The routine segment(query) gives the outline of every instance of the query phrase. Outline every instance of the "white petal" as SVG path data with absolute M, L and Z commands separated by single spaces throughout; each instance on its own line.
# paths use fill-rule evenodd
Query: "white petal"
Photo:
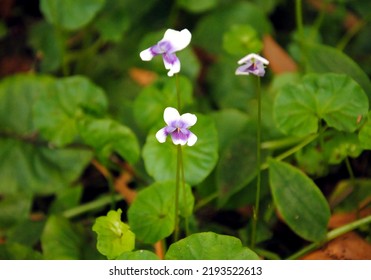
M 180 51 L 181 50 L 188 46 L 191 40 L 192 35 L 188 29 L 184 29 L 180 31 L 178 31 L 171 29 L 169 29 L 165 32 L 163 40 L 165 40 L 171 42 L 173 49 L 172 47 L 172 52 Z
M 188 146 L 192 146 L 196 143 L 197 139 L 198 139 L 196 135 L 191 132 L 189 136 L 187 144 Z
M 197 121 L 197 116 L 193 114 L 187 113 L 184 114 L 180 116 L 180 121 L 184 123 L 185 125 L 186 123 L 186 127 L 189 127 L 194 125 Z
M 188 139 L 186 140 L 179 138 L 172 137 L 174 136 L 172 135 L 171 134 L 172 138 L 172 140 L 175 145 L 181 144 L 179 145 L 185 145 L 187 143 Z
M 269 63 L 269 61 L 259 55 L 252 53 L 253 54 L 249 54 L 244 57 L 238 61 L 238 64 L 242 64 L 247 62 L 251 60 L 252 59 L 254 59 L 260 61 L 264 64 L 268 65 Z
M 169 63 L 165 58 L 163 59 L 164 63 L 166 69 L 169 70 L 168 75 L 169 76 L 171 77 L 172 76 L 176 73 L 179 73 L 180 71 L 181 66 L 180 61 L 177 57 L 173 63 Z
M 152 60 L 152 59 L 154 56 L 150 50 L 150 48 L 149 48 L 145 50 L 143 50 L 140 54 L 140 56 L 143 61 L 148 61 Z
M 171 122 L 178 121 L 180 117 L 180 115 L 176 108 L 171 107 L 167 107 L 164 111 L 164 120 L 167 125 L 171 125 L 173 123 Z
M 156 133 L 156 137 L 157 139 L 160 143 L 164 143 L 166 140 L 167 136 L 165 130 L 166 127 L 165 127 L 161 129 Z

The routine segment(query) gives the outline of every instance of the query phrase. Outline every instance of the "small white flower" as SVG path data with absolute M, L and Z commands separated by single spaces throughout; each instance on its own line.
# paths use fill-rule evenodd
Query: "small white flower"
M 186 113 L 180 116 L 179 112 L 175 108 L 167 107 L 164 111 L 164 120 L 167 126 L 159 130 L 156 134 L 157 139 L 160 143 L 164 143 L 168 135 L 171 135 L 172 140 L 175 145 L 183 145 L 187 144 L 189 146 L 193 146 L 197 140 L 197 136 L 191 132 L 188 128 L 192 126 L 197 122 L 197 118 L 195 114 Z
M 150 61 L 154 56 L 158 55 L 162 55 L 165 67 L 169 71 L 167 76 L 173 76 L 174 73 L 179 73 L 181 66 L 180 61 L 174 53 L 183 49 L 189 45 L 192 36 L 188 29 L 184 29 L 181 31 L 177 31 L 172 29 L 168 29 L 165 33 L 163 39 L 153 46 L 147 49 L 142 51 L 140 54 L 141 59 L 145 61 Z
M 268 60 L 258 55 L 253 53 L 248 55 L 244 57 L 238 61 L 238 64 L 242 64 L 242 65 L 238 67 L 235 73 L 237 75 L 247 75 L 251 74 L 262 77 L 265 73 L 265 65 L 266 65 L 270 64 Z

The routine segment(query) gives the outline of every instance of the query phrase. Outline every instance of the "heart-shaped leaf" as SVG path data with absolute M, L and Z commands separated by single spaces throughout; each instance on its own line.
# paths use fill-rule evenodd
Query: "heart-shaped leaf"
M 368 99 L 362 88 L 353 80 L 349 77 L 341 74 L 334 74 L 310 74 L 304 77 L 302 83 L 298 84 L 289 84 L 280 90 L 275 101 L 274 108 L 274 117 L 278 126 L 284 133 L 298 136 L 302 136 L 317 132 L 320 120 L 324 120 L 329 127 L 332 127 L 340 131 L 353 132 L 359 127 L 359 119 L 366 116 L 368 111 Z
M 146 243 L 154 243 L 168 236 L 173 232 L 175 224 L 175 191 L 176 185 L 174 181 L 170 181 L 166 182 L 157 182 L 140 191 L 128 211 L 128 219 L 131 228 L 136 235 L 138 239 Z M 190 216 L 193 210 L 194 200 L 190 186 L 186 184 L 186 195 L 184 196 L 183 188 L 180 186 L 179 197 L 179 214 L 183 216 Z
M 121 221 L 122 210 L 118 209 L 117 211 L 112 210 L 108 212 L 106 216 L 98 217 L 95 222 L 92 229 L 94 231 L 97 233 L 97 248 L 100 253 L 104 255 L 109 259 L 113 259 L 117 257 L 123 253 L 133 250 L 135 246 L 135 234 L 130 230 L 129 226 Z
M 40 9 L 41 11 L 49 22 L 65 29 L 72 30 L 78 29 L 82 27 L 91 21 L 94 17 L 103 7 L 105 3 L 105 0 L 40 0 Z
M 258 260 L 259 258 L 253 251 L 248 248 L 243 246 L 241 242 L 238 238 L 230 236 L 217 234 L 212 232 L 203 232 L 199 233 L 193 234 L 171 245 L 165 256 L 166 260 Z

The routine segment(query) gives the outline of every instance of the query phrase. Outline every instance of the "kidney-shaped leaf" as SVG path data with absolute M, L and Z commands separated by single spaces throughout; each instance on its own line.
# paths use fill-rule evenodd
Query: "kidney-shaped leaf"
M 222 235 L 211 232 L 204 232 L 193 234 L 171 245 L 165 256 L 165 259 L 170 260 L 258 260 L 259 258 L 256 253 L 248 248 L 243 246 L 241 242 L 238 238 L 232 236 Z
M 359 127 L 359 119 L 366 116 L 368 111 L 368 99 L 362 88 L 353 80 L 349 77 L 341 74 L 330 74 L 310 74 L 304 77 L 302 83 L 298 84 L 291 84 L 286 86 L 280 90 L 275 101 L 274 108 L 274 117 L 279 127 L 284 133 L 301 136 L 317 132 L 318 128 L 318 124 L 321 119 L 325 121 L 329 127 L 332 127 L 340 131 L 353 132 Z
M 151 243 L 151 244 L 168 236 L 173 232 L 175 224 L 175 189 L 176 185 L 174 181 L 170 181 L 166 182 L 158 182 L 140 191 L 128 211 L 128 218 L 130 226 L 137 238 L 145 243 Z M 186 195 L 184 196 L 183 188 L 180 186 L 179 199 L 179 214 L 183 216 L 190 216 L 193 210 L 194 198 L 189 185 L 186 185 Z
M 139 144 L 135 135 L 129 128 L 111 119 L 88 119 L 81 122 L 79 126 L 79 131 L 84 142 L 90 146 L 94 147 L 97 154 L 101 161 L 105 161 L 108 159 L 112 152 L 116 152 L 127 161 L 134 164 L 139 158 Z
M 103 7 L 105 3 L 105 0 L 40 0 L 40 9 L 43 14 L 49 22 L 65 29 L 71 30 L 75 30 L 82 27 L 91 21 L 94 17 Z
M 301 171 L 287 163 L 281 162 L 271 159 L 269 162 L 269 173 L 271 190 L 275 204 L 279 212 L 282 216 L 284 220 L 293 231 L 304 239 L 311 241 L 320 241 L 325 237 L 327 230 L 327 226 L 330 216 L 330 211 L 329 206 L 325 198 L 314 182 Z
M 137 250 L 139 251 L 125 252 L 116 258 L 116 260 L 159 260 L 159 258 L 157 255 L 150 251 L 146 250 Z
M 106 216 L 102 216 L 97 218 L 94 224 L 92 229 L 97 233 L 97 248 L 100 253 L 104 255 L 109 259 L 113 259 L 125 252 L 128 252 L 134 249 L 135 245 L 135 237 L 134 233 L 130 230 L 129 226 L 121 221 L 122 210 L 118 209 L 117 211 L 112 210 L 108 212 Z
M 86 114 L 97 115 L 101 115 L 105 113 L 107 106 L 107 101 L 103 91 L 86 78 L 78 76 L 56 80 L 54 84 L 38 99 L 33 108 L 35 126 L 39 129 L 42 136 L 57 146 L 62 146 L 73 142 L 78 133 L 77 121 Z

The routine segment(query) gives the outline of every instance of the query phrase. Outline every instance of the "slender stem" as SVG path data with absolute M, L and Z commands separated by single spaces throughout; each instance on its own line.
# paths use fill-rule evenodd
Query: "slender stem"
M 187 204 L 186 186 L 185 183 L 185 176 L 183 160 L 182 146 L 178 145 L 180 146 L 180 161 L 181 169 L 180 167 L 181 175 L 182 186 L 183 198 L 183 204 L 186 210 Z M 189 220 L 186 212 L 185 215 L 185 228 L 186 234 L 188 237 L 189 233 Z
M 175 199 L 175 217 L 174 236 L 174 242 L 176 242 L 179 238 L 179 200 L 180 180 L 180 176 L 181 170 L 180 172 L 181 166 L 181 145 L 177 145 L 177 159 L 176 176 L 176 180 Z
M 288 150 L 275 157 L 275 159 L 280 161 L 290 156 L 298 151 L 304 147 L 309 144 L 319 136 L 319 133 L 308 136 L 303 142 L 302 142 Z M 268 164 L 267 162 L 261 165 L 261 170 L 264 170 L 268 168 Z
M 112 203 L 112 197 L 111 195 L 107 195 L 90 202 L 86 203 L 78 206 L 74 208 L 69 209 L 63 212 L 63 216 L 67 218 L 73 218 L 77 216 L 81 215 L 87 212 L 95 210 Z M 114 197 L 114 201 L 116 202 L 122 200 L 122 196 L 120 194 L 116 194 Z
M 302 8 L 302 0 L 296 0 L 295 10 L 296 16 L 296 23 L 298 32 L 300 37 L 300 41 L 302 42 L 304 33 L 303 32 L 303 25 Z
M 177 74 L 175 74 L 176 78 L 176 84 L 177 100 L 177 106 L 179 112 L 181 109 L 181 99 L 180 92 L 179 79 L 179 75 Z
M 322 246 L 326 243 L 338 237 L 359 227 L 366 224 L 371 223 L 371 216 L 367 216 L 367 217 L 360 219 L 348 224 L 341 227 L 335 229 L 327 233 L 325 240 L 322 242 L 318 242 L 312 243 L 305 247 L 301 250 L 288 257 L 288 260 L 292 260 L 297 259 Z
M 261 164 L 261 92 L 260 77 L 258 77 L 257 82 L 257 99 L 258 103 L 257 122 L 257 147 L 256 145 L 257 153 L 256 155 L 257 159 L 257 177 L 256 194 L 255 205 L 253 215 L 253 220 L 251 238 L 251 248 L 255 248 L 256 239 L 256 235 L 257 225 L 259 214 L 260 193 L 261 185 L 261 172 L 260 168 Z

